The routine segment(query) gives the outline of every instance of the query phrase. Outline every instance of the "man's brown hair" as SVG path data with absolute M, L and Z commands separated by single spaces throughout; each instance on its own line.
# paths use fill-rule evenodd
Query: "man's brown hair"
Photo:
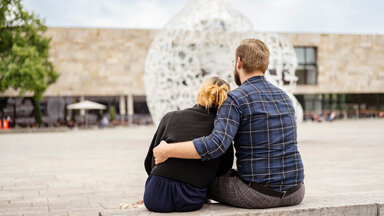
M 243 65 L 243 68 L 246 73 L 250 73 L 256 71 L 260 71 L 264 73 L 268 68 L 270 52 L 267 46 L 265 43 L 258 39 L 245 39 L 240 42 L 240 44 L 236 50 L 236 60 L 240 58 Z

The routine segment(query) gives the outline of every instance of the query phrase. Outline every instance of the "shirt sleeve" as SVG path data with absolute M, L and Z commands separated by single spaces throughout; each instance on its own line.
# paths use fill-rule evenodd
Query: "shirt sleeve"
M 231 144 L 238 130 L 239 126 L 240 118 L 241 114 L 239 106 L 229 93 L 228 97 L 219 110 L 215 120 L 213 132 L 208 136 L 203 137 L 192 140 L 195 148 L 201 157 L 201 160 L 204 161 L 214 159 L 219 157 L 226 152 L 226 151 Z

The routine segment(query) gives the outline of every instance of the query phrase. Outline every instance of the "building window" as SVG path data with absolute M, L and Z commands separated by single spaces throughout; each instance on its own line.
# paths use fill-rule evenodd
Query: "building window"
M 298 81 L 297 84 L 300 85 L 316 85 L 317 83 L 317 70 L 318 72 L 317 63 L 317 51 L 316 47 L 295 47 L 296 55 L 297 55 L 298 65 L 296 69 L 296 76 L 298 77 Z

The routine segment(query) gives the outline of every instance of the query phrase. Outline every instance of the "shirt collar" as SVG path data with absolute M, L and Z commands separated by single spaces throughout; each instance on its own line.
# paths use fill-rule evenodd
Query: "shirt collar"
M 261 76 L 253 76 L 244 81 L 242 85 L 247 84 L 245 83 L 249 84 L 247 83 L 253 83 L 261 81 L 265 81 L 265 76 L 263 75 Z
M 213 114 L 211 113 L 215 114 L 217 113 L 217 109 L 215 108 L 210 108 L 208 111 L 205 107 L 198 104 L 195 104 L 192 108 L 192 109 L 197 111 L 200 112 L 209 114 Z

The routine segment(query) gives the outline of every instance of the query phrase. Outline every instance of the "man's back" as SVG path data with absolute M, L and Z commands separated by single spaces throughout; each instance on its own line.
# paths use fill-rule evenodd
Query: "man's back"
M 297 136 L 294 106 L 288 96 L 284 91 L 268 82 L 263 76 L 256 76 L 247 80 L 237 89 L 229 93 L 238 103 L 241 113 L 240 123 L 237 134 L 234 139 L 236 151 L 238 172 L 242 179 L 246 181 L 255 182 L 263 184 L 274 190 L 283 191 L 298 184 L 303 181 L 304 176 L 301 158 L 297 148 Z

